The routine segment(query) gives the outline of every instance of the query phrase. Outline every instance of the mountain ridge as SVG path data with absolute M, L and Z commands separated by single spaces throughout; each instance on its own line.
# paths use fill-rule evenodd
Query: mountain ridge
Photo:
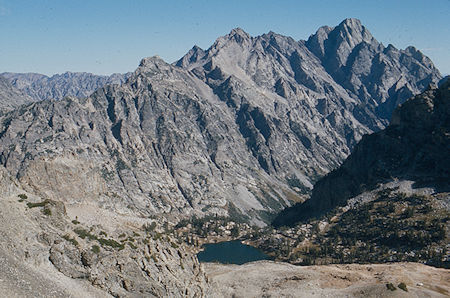
M 241 29 L 235 29 L 225 36 L 218 38 L 207 51 L 195 47 L 175 64 L 168 64 L 158 57 L 144 58 L 135 72 L 122 85 L 105 85 L 86 98 L 67 98 L 60 101 L 41 101 L 8 114 L 0 127 L 0 161 L 12 174 L 43 195 L 56 199 L 62 197 L 70 204 L 83 204 L 90 201 L 101 206 L 140 216 L 164 214 L 170 217 L 211 214 L 232 215 L 259 225 L 269 222 L 275 213 L 297 201 L 306 199 L 314 182 L 345 159 L 362 135 L 383 128 L 386 122 L 376 111 L 379 102 L 401 101 L 407 92 L 417 93 L 424 82 L 440 80 L 438 69 L 424 65 L 408 53 L 397 52 L 417 64 L 421 72 L 414 78 L 408 63 L 403 65 L 401 61 L 391 61 L 391 68 L 381 68 L 377 71 L 383 74 L 372 86 L 377 92 L 367 92 L 367 98 L 362 98 L 335 81 L 321 60 L 310 51 L 305 41 L 298 42 L 291 38 L 272 33 L 253 38 Z M 409 83 L 398 83 L 402 77 L 413 77 Z M 370 52 L 369 61 L 381 53 Z M 329 34 L 336 29 L 318 29 Z M 357 22 L 348 21 L 351 26 L 358 26 Z M 386 89 L 393 89 L 387 97 Z
M 130 75 L 130 73 L 121 74 L 117 73 L 108 76 L 104 75 L 97 75 L 85 72 L 74 72 L 68 71 L 63 73 L 50 76 L 37 73 L 15 73 L 7 72 L 0 74 L 2 76 L 9 80 L 12 85 L 34 99 L 34 101 L 55 99 L 56 100 L 60 100 L 66 96 L 84 97 L 88 96 L 97 89 L 108 84 L 122 84 Z
M 290 225 L 300 220 L 326 213 L 334 208 L 347 204 L 348 199 L 374 189 L 379 185 L 397 180 L 407 180 L 414 181 L 415 187 L 432 187 L 437 193 L 450 191 L 449 178 L 450 159 L 446 154 L 450 145 L 449 133 L 450 129 L 450 104 L 450 79 L 439 86 L 430 85 L 428 89 L 421 94 L 413 97 L 402 104 L 394 111 L 390 125 L 382 131 L 369 135 L 364 136 L 341 166 L 328 174 L 316 183 L 313 190 L 311 199 L 302 204 L 297 205 L 282 212 L 273 223 L 277 226 L 284 224 Z

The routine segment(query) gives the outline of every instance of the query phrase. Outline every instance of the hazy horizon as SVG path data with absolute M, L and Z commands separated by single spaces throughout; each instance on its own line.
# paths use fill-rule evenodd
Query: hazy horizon
M 226 35 L 234 28 L 239 27 L 254 37 L 271 31 L 304 41 L 320 27 L 326 25 L 334 27 L 346 18 L 358 18 L 377 40 L 385 45 L 392 44 L 400 50 L 412 45 L 428 56 L 444 76 L 450 73 L 450 40 L 444 37 L 449 35 L 448 15 L 450 15 L 450 0 L 436 0 L 432 4 L 422 1 L 380 1 L 366 2 L 345 0 L 336 5 L 336 1 L 282 1 L 278 2 L 266 1 L 228 1 L 223 3 L 203 1 L 169 1 L 165 3 L 142 1 L 125 2 L 119 1 L 22 1 L 0 0 L 0 35 L 3 45 L 0 49 L 0 72 L 34 72 L 49 75 L 66 72 L 88 72 L 105 75 L 134 71 L 142 58 L 157 55 L 170 64 L 180 58 L 195 44 L 206 50 L 220 36 Z

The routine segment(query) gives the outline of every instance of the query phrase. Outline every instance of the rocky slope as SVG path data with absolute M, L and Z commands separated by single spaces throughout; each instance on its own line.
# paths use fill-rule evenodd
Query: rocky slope
M 149 218 L 137 221 L 116 213 L 113 221 L 108 220 L 107 215 L 95 207 L 77 210 L 81 213 L 97 212 L 96 216 L 91 216 L 89 221 L 73 216 L 73 211 L 63 203 L 25 191 L 17 180 L 9 176 L 4 168 L 0 167 L 0 255 L 0 289 L 3 296 L 14 297 L 141 297 L 160 297 L 164 296 L 177 297 L 203 297 L 207 290 L 206 277 L 196 258 L 188 248 L 171 237 L 159 233 L 161 226 Z
M 90 95 L 96 90 L 108 84 L 121 84 L 128 78 L 131 73 L 121 74 L 116 73 L 109 76 L 94 75 L 94 74 L 82 72 L 66 72 L 61 74 L 56 74 L 50 77 L 36 73 L 2 73 L 0 75 L 9 80 L 12 85 L 30 97 L 37 101 L 42 100 L 47 100 L 52 99 L 59 100 L 67 96 L 82 97 L 86 97 Z
M 0 115 L 6 112 L 13 110 L 21 105 L 33 102 L 34 100 L 16 88 L 6 79 L 0 75 Z
M 57 102 L 43 101 L 12 112 L 2 118 L 0 129 L 0 162 L 32 190 L 54 199 L 80 205 L 94 203 L 107 209 L 139 216 L 163 214 L 178 220 L 180 215 L 205 214 L 231 215 L 261 226 L 270 220 L 272 215 L 295 201 L 301 201 L 306 197 L 314 181 L 339 164 L 362 135 L 384 127 L 389 108 L 402 101 L 407 94 L 419 92 L 427 83 L 439 80 L 440 75 L 428 58 L 411 48 L 400 50 L 379 44 L 357 20 L 349 19 L 334 28 L 322 28 L 306 42 L 271 33 L 253 38 L 239 28 L 219 39 L 205 52 L 196 46 L 175 65 L 170 65 L 156 57 L 143 59 L 139 67 L 124 84 L 104 86 L 85 99 L 68 98 Z M 336 55 L 336 62 L 323 58 Z
M 274 223 L 278 225 L 283 224 L 291 224 L 298 220 L 329 211 L 335 207 L 346 205 L 349 199 L 369 190 L 376 188 L 378 184 L 390 182 L 394 180 L 406 180 L 415 181 L 415 187 L 431 187 L 437 192 L 450 191 L 450 157 L 448 153 L 450 146 L 450 80 L 446 80 L 439 88 L 433 87 L 421 94 L 410 99 L 395 110 L 390 124 L 385 130 L 363 137 L 352 153 L 341 166 L 316 183 L 311 199 L 302 204 L 297 205 L 282 212 Z
M 405 263 L 374 265 L 356 265 L 296 266 L 284 263 L 278 263 L 267 261 L 263 261 L 240 265 L 206 264 L 205 268 L 215 292 L 214 297 L 342 297 L 447 297 L 450 291 L 449 276 L 450 271 L 413 263 Z M 399 283 L 404 283 L 407 291 L 398 288 Z M 386 284 L 392 284 L 391 290 L 387 288 Z

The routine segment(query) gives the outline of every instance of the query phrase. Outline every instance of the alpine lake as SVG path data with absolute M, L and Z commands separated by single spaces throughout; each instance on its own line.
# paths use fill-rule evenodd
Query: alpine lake
M 251 246 L 244 244 L 237 240 L 229 241 L 215 243 L 210 243 L 203 246 L 204 249 L 197 254 L 198 260 L 201 262 L 218 262 L 224 264 L 236 264 L 240 265 L 246 263 L 261 260 L 268 260 L 271 258 L 259 250 Z

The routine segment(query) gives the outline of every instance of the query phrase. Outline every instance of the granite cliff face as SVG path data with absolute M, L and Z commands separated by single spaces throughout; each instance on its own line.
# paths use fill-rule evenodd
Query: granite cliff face
M 297 205 L 282 212 L 275 221 L 275 225 L 290 224 L 313 215 L 322 214 L 337 206 L 344 206 L 349 199 L 367 191 L 375 189 L 378 185 L 398 180 L 415 181 L 415 187 L 432 187 L 437 192 L 448 192 L 450 188 L 450 157 L 448 153 L 450 146 L 450 79 L 437 88 L 432 86 L 426 91 L 410 99 L 401 105 L 394 111 L 390 125 L 382 131 L 369 135 L 364 136 L 356 146 L 352 153 L 339 168 L 333 171 L 315 184 L 311 199 L 302 204 Z
M 15 176 L 32 190 L 44 196 L 71 204 L 92 204 L 121 213 L 137 216 L 164 214 L 175 219 L 181 215 L 226 214 L 261 225 L 270 220 L 272 215 L 295 201 L 303 201 L 316 180 L 343 161 L 362 135 L 383 128 L 394 106 L 413 93 L 417 93 L 429 83 L 440 80 L 440 75 L 426 56 L 411 48 L 399 51 L 392 46 L 385 47 L 374 39 L 358 20 L 349 19 L 334 28 L 323 27 L 307 41 L 298 41 L 272 32 L 253 38 L 239 28 L 220 38 L 206 51 L 195 47 L 173 66 L 156 57 L 143 59 L 138 69 L 121 85 L 109 85 L 99 89 L 86 99 L 69 98 L 59 101 L 42 101 L 16 110 L 4 116 L 0 128 L 0 162 Z
M 116 73 L 109 76 L 96 75 L 89 73 L 66 72 L 61 74 L 57 74 L 50 77 L 41 74 L 33 73 L 2 73 L 0 75 L 9 80 L 12 85 L 36 101 L 54 99 L 59 100 L 67 96 L 82 97 L 86 97 L 90 95 L 96 90 L 106 85 L 113 84 L 121 84 L 129 77 L 131 73 L 121 74 Z

